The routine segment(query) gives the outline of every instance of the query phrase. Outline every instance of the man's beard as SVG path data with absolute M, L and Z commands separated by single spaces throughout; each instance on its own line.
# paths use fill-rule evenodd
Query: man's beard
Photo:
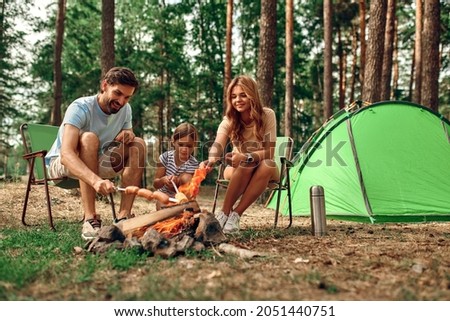
M 119 112 L 119 111 L 123 106 L 118 103 L 117 100 L 108 100 L 107 107 L 110 114 L 115 114 Z M 113 108 L 113 104 L 116 103 L 117 103 L 116 105 L 120 106 L 117 108 Z

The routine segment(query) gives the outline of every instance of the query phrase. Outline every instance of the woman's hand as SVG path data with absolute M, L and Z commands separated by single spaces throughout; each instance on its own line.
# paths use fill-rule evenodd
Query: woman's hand
M 234 168 L 236 168 L 240 166 L 243 162 L 245 163 L 247 158 L 245 154 L 238 153 L 234 152 L 230 152 L 225 155 L 225 159 L 226 163 L 230 165 Z
M 207 174 L 208 174 L 212 171 L 214 167 L 217 163 L 217 161 L 207 160 L 205 160 L 199 164 L 199 168 L 202 169 L 206 169 Z

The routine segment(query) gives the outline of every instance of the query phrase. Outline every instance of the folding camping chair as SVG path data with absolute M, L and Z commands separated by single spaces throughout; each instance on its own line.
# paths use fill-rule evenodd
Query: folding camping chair
M 50 227 L 55 231 L 52 214 L 51 201 L 48 185 L 52 185 L 66 189 L 70 189 L 79 187 L 78 180 L 67 177 L 50 178 L 48 177 L 44 159 L 48 151 L 51 147 L 57 136 L 59 127 L 55 126 L 39 124 L 29 124 L 25 123 L 20 126 L 20 131 L 24 147 L 24 153 L 23 157 L 28 163 L 28 169 L 29 173 L 22 215 L 22 224 L 28 225 L 25 220 L 29 196 L 31 189 L 31 185 L 44 185 L 45 189 L 49 222 Z M 109 196 L 114 220 L 116 220 L 116 216 L 112 192 Z
M 270 191 L 269 201 L 272 197 L 274 192 L 277 191 L 277 199 L 274 222 L 274 227 L 277 227 L 281 199 L 281 195 L 283 190 L 287 191 L 287 197 L 289 213 L 289 222 L 288 229 L 292 224 L 292 213 L 291 194 L 290 185 L 289 168 L 293 165 L 290 161 L 292 155 L 293 143 L 293 139 L 285 136 L 279 136 L 276 141 L 274 160 L 280 173 L 280 179 L 277 181 L 271 181 L 265 191 Z M 226 165 L 222 163 L 219 167 L 218 177 L 216 180 L 216 184 L 213 204 L 212 213 L 214 213 L 216 206 L 220 188 L 228 189 L 229 181 L 223 178 L 223 173 Z

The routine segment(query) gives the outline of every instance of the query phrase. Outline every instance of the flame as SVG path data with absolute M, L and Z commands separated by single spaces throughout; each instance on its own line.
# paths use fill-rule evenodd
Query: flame
M 193 217 L 193 213 L 189 211 L 185 211 L 179 215 L 174 217 L 157 223 L 152 226 L 151 227 L 160 233 L 165 237 L 170 238 L 182 232 L 186 229 L 191 225 L 190 219 Z
M 194 199 L 198 194 L 199 193 L 199 189 L 201 182 L 205 179 L 207 174 L 206 169 L 207 168 L 200 168 L 196 169 L 192 178 L 190 182 L 182 185 L 178 188 L 180 192 L 185 194 L 190 200 Z

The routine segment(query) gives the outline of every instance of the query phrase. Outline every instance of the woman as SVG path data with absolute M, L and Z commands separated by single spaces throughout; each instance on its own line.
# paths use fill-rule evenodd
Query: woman
M 200 166 L 206 166 L 209 172 L 222 155 L 229 139 L 233 147 L 232 152 L 225 154 L 225 161 L 228 165 L 224 172 L 224 178 L 230 180 L 223 203 L 222 210 L 217 213 L 216 217 L 225 233 L 231 233 L 239 231 L 239 224 L 240 218 L 248 207 L 261 195 L 270 181 L 278 179 L 279 173 L 273 158 L 276 139 L 276 119 L 274 111 L 270 108 L 262 107 L 256 82 L 250 77 L 241 75 L 232 80 L 227 90 L 227 108 L 226 113 L 217 131 L 216 139 L 209 152 L 208 160 Z

